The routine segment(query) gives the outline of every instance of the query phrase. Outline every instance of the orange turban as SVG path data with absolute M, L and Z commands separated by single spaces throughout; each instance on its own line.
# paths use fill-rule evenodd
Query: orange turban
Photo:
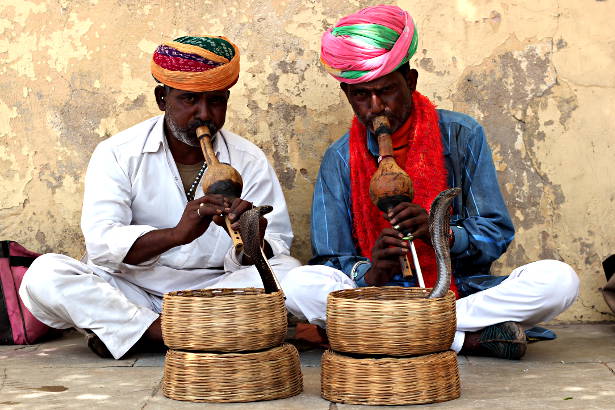
M 155 79 L 164 84 L 174 88 L 187 91 L 200 92 L 227 89 L 231 87 L 237 82 L 239 74 L 239 62 L 240 58 L 237 46 L 224 37 L 218 36 L 182 36 L 171 42 L 164 43 L 157 47 L 151 62 L 151 72 Z

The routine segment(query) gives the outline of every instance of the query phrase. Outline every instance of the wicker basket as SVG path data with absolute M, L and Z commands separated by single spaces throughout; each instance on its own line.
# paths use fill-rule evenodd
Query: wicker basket
M 166 355 L 162 390 L 165 396 L 177 400 L 184 400 L 198 402 L 245 402 L 286 398 L 299 394 L 303 388 L 303 383 L 298 352 L 295 347 L 288 343 L 274 348 L 254 353 L 202 353 L 168 350 Z
M 281 292 L 265 294 L 263 289 L 251 288 L 242 289 L 215 289 L 178 291 L 165 294 L 163 300 L 162 329 L 164 342 L 170 349 L 217 352 L 256 351 L 280 345 L 283 341 L 287 331 L 287 314 L 283 296 Z
M 408 358 L 355 358 L 339 354 L 329 350 L 323 354 L 321 365 L 321 394 L 323 398 L 334 402 L 354 404 L 383 405 L 397 405 L 420 404 L 446 401 L 458 398 L 460 394 L 460 384 L 456 354 L 452 351 Z
M 444 351 L 450 348 L 455 334 L 456 322 L 454 293 L 450 290 L 444 297 L 431 299 L 426 298 L 430 288 L 376 287 L 361 288 L 336 291 L 329 294 L 327 306 L 327 333 L 331 347 L 335 351 L 373 355 L 377 354 L 395 356 L 403 356 L 418 355 Z

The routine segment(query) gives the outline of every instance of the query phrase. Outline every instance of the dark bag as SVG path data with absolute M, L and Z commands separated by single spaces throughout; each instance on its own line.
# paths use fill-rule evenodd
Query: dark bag
M 607 281 L 606 285 L 603 287 L 602 292 L 605 300 L 613 312 L 615 312 L 615 255 L 612 255 L 603 261 L 603 266 L 605 273 Z
M 38 321 L 26 308 L 20 298 L 18 291 L 24 275 L 34 259 L 41 255 L 26 249 L 14 241 L 0 241 L 0 344 L 9 345 L 33 344 L 50 335 L 53 329 Z

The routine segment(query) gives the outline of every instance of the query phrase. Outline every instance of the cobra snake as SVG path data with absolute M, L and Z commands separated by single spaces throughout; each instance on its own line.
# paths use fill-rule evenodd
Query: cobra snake
M 454 198 L 462 191 L 457 187 L 445 190 L 439 193 L 431 205 L 429 219 L 429 228 L 432 244 L 436 255 L 437 271 L 438 274 L 436 282 L 427 298 L 438 298 L 444 296 L 448 291 L 450 287 L 452 274 L 449 242 L 450 238 L 449 208 Z
M 282 290 L 276 277 L 265 255 L 261 244 L 260 221 L 260 217 L 272 211 L 272 207 L 268 205 L 264 205 L 250 209 L 242 214 L 240 218 L 240 232 L 243 243 L 243 252 L 252 259 L 257 270 L 261 277 L 265 291 L 265 293 L 272 293 Z

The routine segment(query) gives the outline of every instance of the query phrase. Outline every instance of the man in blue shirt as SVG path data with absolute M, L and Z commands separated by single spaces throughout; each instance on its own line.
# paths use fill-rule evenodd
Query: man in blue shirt
M 304 303 L 290 310 L 316 324 L 325 325 L 326 293 L 334 290 L 354 287 L 391 285 L 416 286 L 416 275 L 408 279 L 401 275 L 400 257 L 408 254 L 409 246 L 402 236 L 411 233 L 418 247 L 420 266 L 426 266 L 427 286 L 433 285 L 433 275 L 429 283 L 429 273 L 435 269 L 426 209 L 439 191 L 448 187 L 461 187 L 461 194 L 454 200 L 451 218 L 452 241 L 450 249 L 457 293 L 457 330 L 452 350 L 512 359 L 522 358 L 527 343 L 523 329 L 553 318 L 572 304 L 578 292 L 578 278 L 571 267 L 562 262 L 550 260 L 534 262 L 516 269 L 507 277 L 489 276 L 491 263 L 504 253 L 514 236 L 514 228 L 499 188 L 491 152 L 481 126 L 468 115 L 445 110 L 436 110 L 430 102 L 416 91 L 418 73 L 407 64 L 416 48 L 416 30 L 409 14 L 395 6 L 376 6 L 344 18 L 323 35 L 321 60 L 329 72 L 338 80 L 356 116 L 351 130 L 328 148 L 324 155 L 315 187 L 312 208 L 312 243 L 314 256 L 308 266 L 295 269 L 293 273 L 303 278 Z M 366 186 L 378 162 L 379 151 L 372 124 L 374 117 L 386 115 L 391 125 L 395 161 L 413 178 L 415 193 L 414 202 L 402 202 L 383 215 L 370 201 Z M 310 286 L 305 285 L 305 276 L 310 276 Z

